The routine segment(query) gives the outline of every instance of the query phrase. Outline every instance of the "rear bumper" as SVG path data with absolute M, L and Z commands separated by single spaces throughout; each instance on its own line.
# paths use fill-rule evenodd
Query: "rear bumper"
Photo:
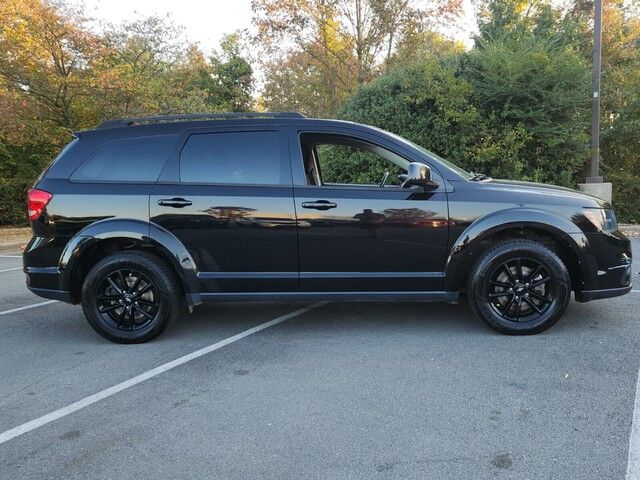
M 46 299 L 52 299 L 70 303 L 74 303 L 73 299 L 70 292 L 61 288 L 62 280 L 62 276 L 57 267 L 47 267 L 43 268 L 33 267 L 25 267 L 26 281 L 27 288 L 35 294 Z
M 26 285 L 28 289 L 38 296 L 48 299 L 52 299 L 70 303 L 74 303 L 70 292 L 65 290 L 60 290 L 61 276 L 57 268 L 47 268 L 45 269 L 31 268 L 26 267 Z
M 62 237 L 50 238 L 34 236 L 27 246 L 23 255 L 23 263 L 27 288 L 35 294 L 43 298 L 57 300 L 69 303 L 76 303 L 69 290 L 68 282 L 65 282 L 63 271 L 57 266 L 62 250 L 69 239 Z
M 38 288 L 27 286 L 31 292 L 43 298 L 49 299 L 56 300 L 68 303 L 72 303 L 72 300 L 70 292 L 58 290 Z

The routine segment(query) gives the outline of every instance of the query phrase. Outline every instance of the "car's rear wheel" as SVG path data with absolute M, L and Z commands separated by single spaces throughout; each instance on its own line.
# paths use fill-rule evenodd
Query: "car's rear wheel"
M 162 259 L 148 253 L 137 252 L 116 253 L 99 261 L 88 274 L 84 282 L 82 292 L 82 304 L 86 318 L 95 331 L 109 340 L 120 343 L 139 343 L 148 341 L 162 333 L 166 327 L 178 317 L 180 310 L 180 290 L 172 270 Z
M 571 292 L 570 277 L 566 267 L 558 256 L 544 245 L 528 240 L 513 240 L 501 243 L 490 249 L 476 262 L 468 282 L 468 299 L 473 310 L 483 321 L 496 330 L 509 334 L 532 334 L 545 330 L 557 322 L 567 308 Z

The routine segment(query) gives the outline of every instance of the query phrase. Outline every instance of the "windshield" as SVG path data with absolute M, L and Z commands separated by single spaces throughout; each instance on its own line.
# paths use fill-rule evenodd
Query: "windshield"
M 436 160 L 445 165 L 457 173 L 464 178 L 469 179 L 473 177 L 473 174 L 465 170 L 449 161 L 430 151 L 412 142 L 410 142 L 418 149 L 428 156 Z
M 418 150 L 429 157 L 441 163 L 462 177 L 468 180 L 474 176 L 473 174 L 465 170 L 445 159 L 421 146 L 414 143 L 402 137 L 391 132 L 384 131 L 388 134 L 392 136 L 397 140 L 407 144 Z

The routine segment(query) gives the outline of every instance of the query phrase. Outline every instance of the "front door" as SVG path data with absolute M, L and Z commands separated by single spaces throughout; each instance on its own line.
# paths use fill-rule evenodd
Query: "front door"
M 298 291 L 298 263 L 297 240 L 290 165 L 286 136 L 278 129 L 240 129 L 226 128 L 213 131 L 191 131 L 184 136 L 183 145 L 166 167 L 150 198 L 150 220 L 168 230 L 180 240 L 190 253 L 197 267 L 203 293 L 218 294 L 241 292 L 285 292 Z
M 427 193 L 419 188 L 400 188 L 408 164 L 419 159 L 409 158 L 406 151 L 396 150 L 382 138 L 327 130 L 306 131 L 292 128 L 290 134 L 291 156 L 294 163 L 294 191 L 297 216 L 300 259 L 300 283 L 302 292 L 374 292 L 437 291 L 443 288 L 443 270 L 448 239 L 448 214 L 445 184 L 434 169 L 434 178 L 441 183 L 438 188 Z

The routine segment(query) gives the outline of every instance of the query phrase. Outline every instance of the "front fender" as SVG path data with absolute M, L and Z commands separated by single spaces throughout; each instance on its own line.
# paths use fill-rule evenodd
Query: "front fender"
M 502 231 L 518 229 L 524 233 L 528 228 L 546 232 L 568 249 L 578 258 L 583 277 L 588 279 L 588 271 L 584 257 L 584 253 L 589 243 L 585 234 L 572 222 L 552 212 L 529 208 L 520 208 L 516 207 L 494 212 L 473 222 L 462 233 L 452 244 L 445 266 L 445 290 L 450 291 L 459 290 L 475 262 L 483 240 Z
M 78 268 L 80 259 L 87 249 L 103 241 L 113 239 L 129 239 L 140 245 L 152 247 L 160 251 L 161 255 L 173 266 L 184 288 L 189 305 L 200 303 L 200 285 L 198 280 L 196 264 L 186 248 L 173 234 L 157 225 L 134 219 L 106 219 L 91 224 L 80 231 L 69 241 L 60 258 L 58 267 L 61 273 L 62 290 L 68 290 L 73 273 Z

